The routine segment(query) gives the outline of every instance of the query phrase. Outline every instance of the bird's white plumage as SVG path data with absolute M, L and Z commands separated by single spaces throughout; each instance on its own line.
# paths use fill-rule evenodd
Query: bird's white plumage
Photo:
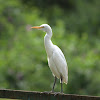
M 68 70 L 66 61 L 64 56 L 61 50 L 56 46 L 55 45 L 55 49 L 53 53 L 53 60 L 56 66 L 56 68 L 59 73 L 62 77 L 63 80 L 62 81 L 67 84 L 68 80 Z M 60 76 L 57 77 L 60 78 Z
M 67 84 L 68 80 L 68 70 L 66 61 L 64 56 L 61 50 L 55 45 L 52 46 L 54 46 L 53 49 L 52 54 L 49 58 L 48 56 L 48 63 L 51 70 L 54 76 L 55 76 L 60 79 L 61 75 L 63 80 L 62 81 Z
M 54 45 L 51 40 L 52 35 L 52 31 L 50 27 L 49 31 L 45 31 L 47 32 L 44 38 L 44 43 L 47 55 L 48 59 L 48 63 L 51 70 L 54 76 L 55 76 L 60 79 L 62 75 L 62 79 L 64 79 L 61 81 L 67 84 L 68 82 L 68 69 L 67 65 L 66 60 L 63 53 L 58 46 Z M 48 29 L 50 26 L 48 28 L 48 25 L 43 25 L 45 26 L 44 27 L 46 26 Z
M 58 46 L 54 45 L 51 40 L 52 35 L 52 31 L 51 27 L 47 24 L 42 24 L 41 26 L 31 27 L 34 28 L 45 31 L 46 33 L 45 37 L 44 38 L 44 43 L 47 55 L 48 61 L 49 66 L 54 76 L 55 76 L 60 79 L 62 79 L 62 82 L 67 84 L 68 82 L 68 69 L 66 60 L 63 53 Z

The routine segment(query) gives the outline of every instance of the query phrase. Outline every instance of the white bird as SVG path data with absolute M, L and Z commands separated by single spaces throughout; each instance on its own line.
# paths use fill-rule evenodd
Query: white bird
M 47 24 L 43 24 L 40 26 L 35 26 L 30 28 L 32 28 L 42 30 L 45 32 L 46 32 L 46 34 L 44 38 L 44 43 L 47 55 L 48 63 L 49 66 L 51 71 L 52 71 L 52 73 L 55 78 L 55 80 L 53 86 L 52 92 L 54 92 L 54 89 L 57 77 L 59 80 L 60 78 L 61 88 L 61 94 L 63 92 L 62 83 L 63 83 L 67 84 L 68 82 L 68 69 L 66 60 L 63 53 L 58 46 L 54 45 L 51 40 L 52 35 L 52 31 L 51 27 Z

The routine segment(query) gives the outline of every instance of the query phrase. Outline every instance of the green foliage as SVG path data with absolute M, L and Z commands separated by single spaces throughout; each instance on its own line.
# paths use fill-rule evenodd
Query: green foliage
M 75 0 L 74 2 L 73 4 L 72 0 L 65 0 L 67 1 L 61 0 L 45 0 L 47 1 L 43 0 L 33 0 L 35 1 L 31 0 L 30 1 L 26 0 L 21 0 L 22 3 L 29 6 L 33 7 L 34 6 L 39 8 L 43 10 L 45 10 L 45 8 L 48 9 L 56 5 L 57 5 L 62 8 L 68 10 L 76 8 L 75 7 L 75 4 L 74 6 Z
M 100 67 L 100 38 L 100 31 L 99 27 L 100 21 L 100 17 L 99 4 L 100 2 L 96 0 L 92 0 L 92 2 L 84 2 L 77 0 L 76 6 L 76 10 L 72 10 L 67 13 L 58 6 L 57 5 L 51 8 L 52 9 L 49 8 L 43 12 L 36 6 L 34 6 L 30 9 L 25 6 L 22 5 L 20 1 L 16 0 L 9 0 L 5 2 L 4 0 L 0 0 L 0 4 L 1 2 L 2 4 L 0 7 L 0 41 L 0 88 L 19 89 L 37 91 L 50 91 L 52 87 L 53 83 L 53 77 L 51 72 L 48 66 L 45 49 L 43 45 L 43 36 L 46 34 L 38 30 L 30 30 L 30 26 L 40 25 L 44 23 L 49 23 L 51 26 L 53 30 L 53 36 L 52 40 L 54 44 L 56 44 L 61 48 L 64 53 L 67 60 L 69 71 L 69 82 L 67 86 L 64 83 L 64 92 L 67 93 L 79 94 L 92 95 L 100 95 L 100 71 L 99 73 Z M 60 84 L 58 81 L 55 89 L 56 91 L 60 91 Z

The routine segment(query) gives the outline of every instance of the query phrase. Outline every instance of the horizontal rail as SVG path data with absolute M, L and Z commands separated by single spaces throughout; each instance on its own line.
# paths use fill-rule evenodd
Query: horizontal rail
M 94 96 L 83 96 L 79 95 L 67 94 L 55 93 L 41 92 L 28 91 L 16 90 L 3 89 L 1 90 L 0 91 L 0 98 L 16 99 L 31 100 L 100 100 L 100 97 Z

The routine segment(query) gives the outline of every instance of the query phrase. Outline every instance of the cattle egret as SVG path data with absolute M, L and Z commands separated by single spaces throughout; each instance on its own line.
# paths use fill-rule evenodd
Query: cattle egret
M 57 77 L 59 80 L 60 78 L 61 88 L 61 94 L 63 92 L 62 83 L 63 83 L 67 84 L 68 82 L 68 69 L 67 65 L 66 60 L 63 53 L 58 46 L 54 45 L 51 40 L 52 35 L 52 31 L 51 27 L 47 24 L 43 24 L 40 26 L 35 26 L 30 28 L 32 28 L 42 30 L 47 33 L 46 34 L 44 37 L 44 43 L 47 55 L 48 63 L 49 66 L 51 71 L 52 71 L 52 73 L 55 78 L 53 86 L 52 92 L 54 92 L 54 89 L 56 82 Z

